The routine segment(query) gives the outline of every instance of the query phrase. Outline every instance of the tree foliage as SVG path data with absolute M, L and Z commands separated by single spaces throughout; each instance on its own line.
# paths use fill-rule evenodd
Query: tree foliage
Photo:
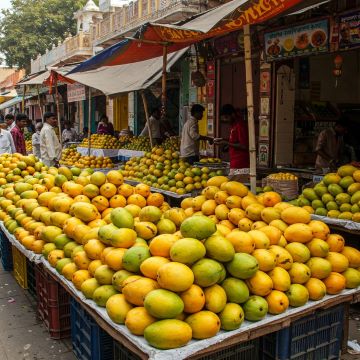
M 21 68 L 30 69 L 30 60 L 36 58 L 39 53 L 41 54 L 45 53 L 46 49 L 51 49 L 53 45 L 61 42 L 69 33 L 74 34 L 76 29 L 76 22 L 73 18 L 74 13 L 83 6 L 86 0 L 12 0 L 12 8 L 2 11 L 2 17 L 0 21 L 0 52 L 4 55 L 4 59 L 8 66 L 17 66 Z

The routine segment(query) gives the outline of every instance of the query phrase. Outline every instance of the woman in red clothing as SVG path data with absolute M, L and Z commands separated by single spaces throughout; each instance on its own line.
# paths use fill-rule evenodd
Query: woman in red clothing
M 230 174 L 234 174 L 235 170 L 238 169 L 249 168 L 249 155 L 248 134 L 248 130 L 246 122 L 237 114 L 233 106 L 229 104 L 223 106 L 221 113 L 222 120 L 225 122 L 230 122 L 231 126 L 229 140 L 219 139 L 215 139 L 215 143 L 220 145 L 224 144 L 229 146 L 230 164 Z

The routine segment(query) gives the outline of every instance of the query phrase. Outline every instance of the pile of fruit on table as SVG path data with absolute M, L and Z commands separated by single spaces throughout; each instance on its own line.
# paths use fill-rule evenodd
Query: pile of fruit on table
M 150 140 L 148 137 L 138 136 L 140 137 L 131 137 L 126 144 L 122 146 L 122 148 L 127 150 L 142 151 L 151 151 L 151 147 Z
M 121 146 L 121 142 L 115 137 L 111 135 L 97 134 L 92 134 L 91 137 L 91 148 L 100 149 L 119 149 Z M 79 147 L 88 147 L 88 138 L 84 138 Z
M 291 173 L 287 173 L 279 172 L 280 173 L 275 173 L 271 174 L 267 177 L 268 179 L 279 180 L 298 180 L 298 177 L 295 175 Z
M 192 192 L 194 190 L 198 190 L 205 187 L 208 179 L 218 175 L 223 175 L 223 170 L 211 170 L 207 167 L 197 168 L 190 165 L 179 158 L 178 151 L 166 150 L 162 147 L 154 147 L 151 152 L 147 152 L 144 156 L 130 159 L 121 169 L 122 174 L 126 179 L 138 181 L 153 187 L 168 191 L 174 192 L 180 195 Z
M 30 139 L 31 140 L 27 140 L 25 141 L 26 145 L 26 151 L 27 153 L 31 153 L 32 151 L 32 140 Z
M 317 184 L 312 188 L 305 188 L 300 196 L 296 200 L 292 202 L 295 205 L 304 207 L 309 211 L 317 215 L 340 219 L 349 220 L 356 222 L 360 222 L 360 169 L 351 165 L 345 165 L 340 167 L 336 173 L 330 173 L 325 175 L 322 181 Z
M 221 164 L 222 162 L 223 161 L 219 158 L 208 157 L 204 157 L 199 160 L 199 163 L 208 164 Z
M 259 321 L 269 314 L 281 314 L 291 307 L 301 307 L 311 300 L 320 300 L 327 294 L 339 294 L 346 288 L 357 288 L 360 284 L 360 251 L 347 246 L 340 235 L 330 233 L 328 226 L 320 221 L 311 221 L 308 210 L 282 202 L 279 194 L 272 191 L 255 196 L 242 184 L 218 175 L 208 180 L 202 194 L 196 197 L 184 199 L 180 208 L 170 208 L 161 194 L 152 194 L 148 185 L 140 184 L 134 187 L 123 183 L 123 177 L 119 171 L 112 170 L 105 174 L 88 170 L 46 168 L 32 156 L 13 155 L 6 157 L 6 174 L 12 174 L 0 188 L 0 218 L 6 227 L 24 247 L 44 256 L 54 268 L 97 306 L 105 307 L 108 315 L 114 323 L 125 325 L 132 334 L 144 337 L 150 345 L 160 349 L 169 349 L 186 345 L 192 339 L 205 339 L 215 336 L 222 329 L 227 331 L 238 329 L 244 321 Z M 37 170 L 32 176 L 22 170 L 24 164 Z M 21 175 L 13 175 L 17 168 Z
M 69 166 L 74 166 L 82 169 L 87 167 L 96 168 L 113 168 L 114 166 L 112 160 L 108 157 L 84 156 L 77 152 L 75 148 L 72 147 L 62 150 L 62 155 L 59 164 Z

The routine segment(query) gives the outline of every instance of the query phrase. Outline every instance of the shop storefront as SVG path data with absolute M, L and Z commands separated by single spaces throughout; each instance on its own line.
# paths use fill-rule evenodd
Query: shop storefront
M 273 166 L 286 166 L 300 168 L 314 169 L 316 156 L 315 152 L 318 135 L 324 129 L 332 127 L 338 119 L 347 122 L 349 129 L 344 141 L 353 149 L 344 155 L 343 163 L 359 158 L 360 140 L 354 134 L 359 133 L 360 115 L 360 10 L 351 9 L 332 17 L 314 18 L 276 29 L 264 33 L 264 48 L 265 58 L 272 74 L 265 78 L 261 86 L 271 88 L 271 95 L 266 101 L 266 96 L 260 96 L 260 120 L 261 124 L 259 134 L 259 165 L 264 167 Z

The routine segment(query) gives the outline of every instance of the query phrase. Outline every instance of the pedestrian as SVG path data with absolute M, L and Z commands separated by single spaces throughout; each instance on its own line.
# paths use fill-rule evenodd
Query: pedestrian
M 57 125 L 57 119 L 55 114 L 51 112 L 46 112 L 44 115 L 44 124 L 41 130 L 40 135 L 40 149 L 41 159 L 43 163 L 47 166 L 57 166 L 61 156 L 62 149 L 58 138 L 56 134 L 54 129 Z
M 33 154 L 39 159 L 41 158 L 40 147 L 40 132 L 43 126 L 41 122 L 38 122 L 35 126 L 35 131 L 33 135 L 32 136 L 32 142 Z
M 339 164 L 339 162 L 344 151 L 344 141 L 343 137 L 347 131 L 347 126 L 344 119 L 340 119 L 342 120 L 337 121 L 334 126 L 326 129 L 322 131 L 319 135 L 317 142 L 316 148 L 315 150 L 317 154 L 316 160 L 315 167 L 325 173 L 329 172 L 336 169 Z
M 151 112 L 149 119 L 151 133 L 153 141 L 158 144 L 161 142 L 160 121 L 161 116 L 161 112 L 159 108 L 153 108 Z M 140 136 L 150 137 L 149 136 L 149 131 L 148 122 L 146 122 L 145 126 L 140 134 Z
M 65 128 L 62 133 L 62 139 L 63 143 L 72 142 L 73 142 L 76 140 L 77 136 L 75 129 L 71 127 L 71 123 L 70 122 L 66 122 L 65 124 Z
M 114 135 L 114 128 L 112 123 L 110 123 L 108 118 L 106 115 L 102 115 L 100 118 L 100 120 L 97 129 L 97 134 Z
M 13 114 L 8 114 L 6 115 L 5 116 L 5 121 L 7 125 L 7 130 L 10 131 L 15 127 L 15 118 Z
M 28 119 L 27 115 L 22 113 L 17 113 L 19 114 L 16 114 L 15 122 L 15 126 L 12 128 L 10 132 L 13 138 L 14 143 L 16 150 L 16 152 L 22 154 L 22 155 L 26 155 L 26 147 L 25 138 L 23 133 L 23 129 L 27 126 Z
M 16 152 L 15 146 L 10 132 L 6 130 L 7 126 L 7 125 L 4 118 L 0 120 L 0 154 L 11 154 Z
M 202 105 L 198 104 L 194 104 L 191 109 L 191 117 L 185 123 L 183 127 L 182 132 L 180 148 L 180 157 L 187 161 L 188 163 L 192 164 L 197 161 L 199 161 L 199 140 L 209 141 L 212 145 L 214 139 L 206 136 L 204 136 L 199 134 L 199 129 L 198 122 L 203 118 L 203 114 L 205 109 Z
M 214 140 L 215 144 L 220 145 L 225 145 L 229 147 L 230 167 L 230 175 L 235 175 L 238 169 L 249 168 L 249 155 L 248 132 L 247 124 L 243 119 L 236 111 L 234 107 L 230 104 L 227 104 L 222 107 L 221 112 L 221 117 L 222 121 L 231 124 L 229 140 L 227 140 L 220 138 Z

